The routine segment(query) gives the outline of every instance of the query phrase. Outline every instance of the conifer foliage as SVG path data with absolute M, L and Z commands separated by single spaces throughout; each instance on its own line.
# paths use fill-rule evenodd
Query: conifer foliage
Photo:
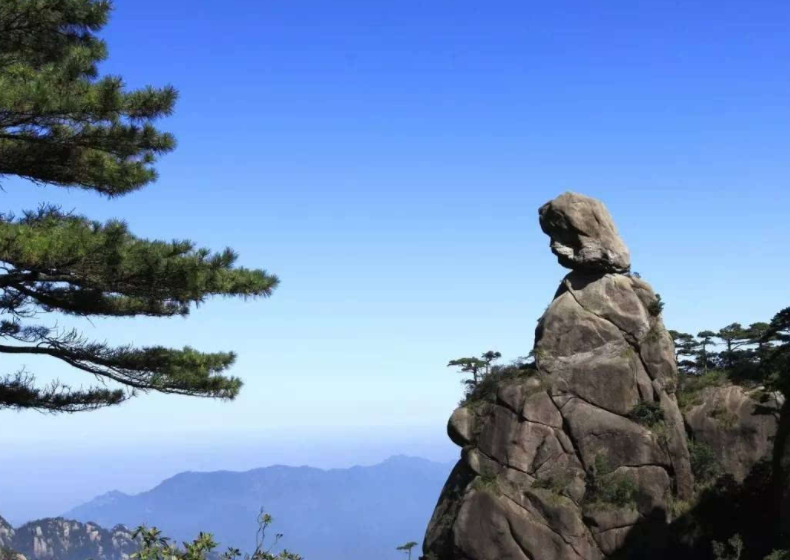
M 33 376 L 22 370 L 0 378 L 0 408 L 34 409 L 56 412 L 73 412 L 114 405 L 138 393 L 148 391 L 230 399 L 237 395 L 242 381 L 225 373 L 235 360 L 233 352 L 203 353 L 191 348 L 113 346 L 89 340 L 79 332 L 55 326 L 58 314 L 86 317 L 182 316 L 210 296 L 268 297 L 279 282 L 275 275 L 235 266 L 236 255 L 230 248 L 216 254 L 186 241 L 151 241 L 134 236 L 120 220 L 101 223 L 48 206 L 16 216 L 0 213 L 0 353 L 44 356 L 59 360 L 100 380 L 100 386 L 76 390 L 60 382 L 37 387 Z M 155 181 L 155 158 L 174 149 L 174 137 L 157 129 L 154 121 L 172 112 L 178 93 L 171 87 L 128 90 L 119 76 L 100 76 L 96 65 L 108 55 L 105 43 L 95 34 L 106 24 L 112 5 L 106 0 L 0 0 L 0 178 L 18 177 L 43 185 L 88 189 L 109 197 L 124 195 Z

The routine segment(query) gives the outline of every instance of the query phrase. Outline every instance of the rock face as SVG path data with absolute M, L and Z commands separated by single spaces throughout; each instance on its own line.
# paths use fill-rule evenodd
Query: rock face
M 15 530 L 4 518 L 0 517 L 0 560 L 26 560 L 24 556 L 14 551 Z
M 640 546 L 655 549 L 669 520 L 670 501 L 689 498 L 694 488 L 683 422 L 674 394 L 677 374 L 672 340 L 660 319 L 660 303 L 650 286 L 640 279 L 615 272 L 629 269 L 629 254 L 602 203 L 569 192 L 540 208 L 541 228 L 552 237 L 551 248 L 562 264 L 571 268 L 536 329 L 535 368 L 498 384 L 496 395 L 482 401 L 466 403 L 451 416 L 448 431 L 454 442 L 463 447 L 462 457 L 444 489 L 426 533 L 424 552 L 426 558 L 476 560 L 503 558 L 518 560 L 595 560 L 622 555 L 627 550 L 639 557 Z
M 541 229 L 551 238 L 551 248 L 562 266 L 576 270 L 615 272 L 627 272 L 630 267 L 630 256 L 627 248 L 619 236 L 609 212 L 600 201 L 575 193 L 568 192 L 542 206 L 539 211 Z
M 736 385 L 728 385 L 719 387 L 709 387 L 703 390 L 699 397 L 700 404 L 690 407 L 684 415 L 687 426 L 696 443 L 707 445 L 718 461 L 722 471 L 732 475 L 737 482 L 743 482 L 754 466 L 761 461 L 770 461 L 773 456 L 775 437 L 777 433 L 779 416 L 784 400 L 780 393 L 767 393 L 760 388 L 748 390 Z
M 0 549 L 6 548 L 16 552 L 15 560 L 82 560 L 89 558 L 96 560 L 127 560 L 138 548 L 132 537 L 131 532 L 124 526 L 117 526 L 109 531 L 91 523 L 81 523 L 60 518 L 38 520 L 24 525 L 15 530 L 0 517 Z

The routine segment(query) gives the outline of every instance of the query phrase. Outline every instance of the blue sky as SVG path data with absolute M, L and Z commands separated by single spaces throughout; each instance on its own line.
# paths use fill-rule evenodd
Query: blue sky
M 494 348 L 510 359 L 530 351 L 535 325 L 563 275 L 537 223 L 537 207 L 567 189 L 604 200 L 632 253 L 634 268 L 664 296 L 666 325 L 685 332 L 764 320 L 788 303 L 790 95 L 790 6 L 783 2 L 473 2 L 449 0 L 382 2 L 254 1 L 196 2 L 120 2 L 105 33 L 111 53 L 102 70 L 123 75 L 130 86 L 174 84 L 182 94 L 175 115 L 161 123 L 178 136 L 179 148 L 161 161 L 159 183 L 111 202 L 92 194 L 4 181 L 3 209 L 19 211 L 49 200 L 97 219 L 124 217 L 139 236 L 190 239 L 217 250 L 230 245 L 241 254 L 240 263 L 278 273 L 283 284 L 269 301 L 212 300 L 185 319 L 76 322 L 89 336 L 116 343 L 191 345 L 207 350 L 235 349 L 240 356 L 234 370 L 247 384 L 233 404 L 150 395 L 115 409 L 65 417 L 0 412 L 0 446 L 17 461 L 0 463 L 0 514 L 15 520 L 61 512 L 107 489 L 139 491 L 178 471 L 252 467 L 275 463 L 339 466 L 372 462 L 401 451 L 444 460 L 457 453 L 444 434 L 445 421 L 462 393 L 456 373 L 444 367 L 448 359 Z M 42 381 L 58 376 L 76 385 L 90 380 L 46 360 L 23 360 Z

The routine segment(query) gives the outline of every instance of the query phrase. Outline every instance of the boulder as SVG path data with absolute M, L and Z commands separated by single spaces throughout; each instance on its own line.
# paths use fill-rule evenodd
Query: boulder
M 606 207 L 599 201 L 577 193 L 567 192 L 542 206 L 539 210 L 540 227 L 551 239 L 550 247 L 562 266 L 576 270 L 616 272 L 627 272 L 630 267 L 630 253 L 617 232 L 612 219 Z
M 449 420 L 447 429 L 449 438 L 457 445 L 462 447 L 472 442 L 474 438 L 474 434 L 476 422 L 476 414 L 470 408 L 464 407 L 459 407 L 454 412 Z

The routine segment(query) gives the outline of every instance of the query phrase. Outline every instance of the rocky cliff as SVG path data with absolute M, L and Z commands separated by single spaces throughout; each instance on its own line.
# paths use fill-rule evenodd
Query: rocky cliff
M 0 518 L 0 551 L 7 550 L 5 558 L 0 553 L 0 558 L 13 560 L 127 560 L 137 548 L 130 531 L 125 527 L 120 525 L 108 531 L 92 523 L 81 523 L 60 518 L 44 519 L 28 523 L 14 530 L 4 519 Z
M 760 462 L 772 462 L 778 423 L 784 399 L 779 392 L 766 392 L 763 387 L 746 388 L 726 383 L 719 386 L 707 387 L 700 391 L 684 413 L 688 433 L 695 444 L 705 446 L 715 461 L 715 467 L 719 472 L 731 475 L 736 482 L 742 483 Z
M 452 415 L 448 428 L 451 439 L 463 447 L 462 457 L 446 484 L 428 528 L 424 545 L 424 556 L 437 559 L 592 560 L 625 555 L 640 557 L 642 551 L 659 549 L 675 503 L 690 498 L 694 487 L 683 420 L 676 399 L 677 373 L 672 340 L 661 320 L 661 302 L 648 283 L 630 274 L 630 256 L 605 206 L 597 200 L 568 192 L 539 208 L 540 227 L 551 239 L 551 249 L 562 265 L 570 269 L 538 324 L 534 345 L 535 369 L 498 384 L 495 398 L 481 402 L 468 401 Z

